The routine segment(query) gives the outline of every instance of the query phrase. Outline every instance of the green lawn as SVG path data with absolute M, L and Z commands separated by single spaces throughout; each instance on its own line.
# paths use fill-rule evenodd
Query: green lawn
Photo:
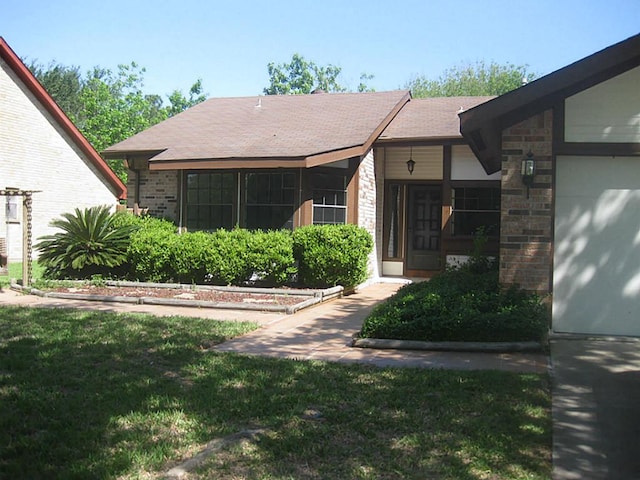
M 11 278 L 22 279 L 22 262 L 13 262 L 8 264 L 8 272 L 4 275 L 0 275 L 0 287 L 4 286 L 8 286 Z M 32 280 L 35 281 L 42 278 L 43 268 L 39 265 L 37 261 L 32 261 Z
M 0 307 L 0 478 L 81 478 L 162 478 L 162 473 L 200 451 L 209 441 L 250 428 L 265 428 L 265 433 L 253 441 L 244 441 L 217 454 L 187 478 L 254 479 L 394 479 L 398 478 L 501 479 L 549 479 L 551 468 L 550 396 L 547 376 L 501 372 L 466 372 L 407 369 L 379 369 L 373 367 L 260 358 L 211 352 L 209 348 L 225 339 L 256 328 L 256 324 L 49 309 Z

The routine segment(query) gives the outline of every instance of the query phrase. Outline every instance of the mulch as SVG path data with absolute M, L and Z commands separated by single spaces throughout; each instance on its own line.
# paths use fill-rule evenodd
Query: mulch
M 89 285 L 85 286 L 47 288 L 47 291 L 63 293 L 104 296 L 143 297 L 166 298 L 224 303 L 249 303 L 271 305 L 294 305 L 300 303 L 305 298 L 297 295 L 245 292 L 233 292 L 217 290 L 209 290 L 174 288 L 134 287 L 110 286 L 100 286 Z

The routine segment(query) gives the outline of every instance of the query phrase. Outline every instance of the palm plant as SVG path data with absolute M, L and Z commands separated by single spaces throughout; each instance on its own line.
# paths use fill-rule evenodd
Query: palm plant
M 45 268 L 44 275 L 49 278 L 88 278 L 94 275 L 109 275 L 112 269 L 119 267 L 126 261 L 126 255 L 131 233 L 138 227 L 134 225 L 119 225 L 114 222 L 117 215 L 111 213 L 109 206 L 97 206 L 81 210 L 76 208 L 74 213 L 64 213 L 61 218 L 53 220 L 49 225 L 63 231 L 54 234 L 41 237 L 35 247 L 39 252 L 39 260 Z

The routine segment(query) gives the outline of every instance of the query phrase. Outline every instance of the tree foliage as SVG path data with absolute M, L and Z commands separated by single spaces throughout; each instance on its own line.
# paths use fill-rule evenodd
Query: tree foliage
M 488 64 L 481 61 L 474 64 L 461 65 L 447 70 L 436 80 L 429 79 L 422 75 L 418 75 L 406 83 L 405 88 L 411 90 L 414 97 L 487 96 L 494 95 L 498 96 L 515 89 L 535 78 L 534 74 L 527 71 L 527 66 L 518 66 L 511 64 L 502 65 L 492 62 Z
M 143 90 L 145 69 L 134 62 L 128 64 L 122 64 L 114 71 L 96 66 L 83 77 L 80 73 L 79 67 L 70 67 L 54 63 L 45 66 L 35 63 L 29 65 L 30 70 L 56 102 L 75 124 L 96 150 L 100 151 L 205 100 L 207 95 L 203 94 L 202 82 L 199 78 L 191 87 L 187 98 L 180 90 L 175 90 L 167 96 L 168 104 L 164 104 L 162 96 L 155 94 L 145 94 Z M 121 179 L 126 182 L 127 173 L 122 161 L 108 160 L 110 166 Z
M 312 61 L 306 60 L 302 55 L 295 53 L 292 57 L 291 62 L 276 64 L 272 62 L 267 65 L 270 85 L 262 90 L 265 95 L 298 94 L 308 94 L 314 91 L 335 92 L 344 92 L 352 90 L 344 86 L 339 81 L 339 77 L 342 71 L 341 67 L 330 64 L 321 66 Z M 357 88 L 357 92 L 371 92 L 376 91 L 366 83 L 374 78 L 373 74 L 361 73 L 360 82 Z
M 80 98 L 83 82 L 79 67 L 75 66 L 66 66 L 53 62 L 46 66 L 32 62 L 28 67 L 43 86 L 64 112 L 72 119 L 78 115 L 82 108 Z
M 329 64 L 325 66 L 320 66 L 312 61 L 308 61 L 301 55 L 295 52 L 290 63 L 285 63 L 277 64 L 270 62 L 267 67 L 270 80 L 270 85 L 264 89 L 264 93 L 268 95 L 285 94 L 308 94 L 315 90 L 322 90 L 328 92 L 341 92 L 346 90 L 338 83 L 337 78 L 341 72 L 341 67 L 336 66 Z

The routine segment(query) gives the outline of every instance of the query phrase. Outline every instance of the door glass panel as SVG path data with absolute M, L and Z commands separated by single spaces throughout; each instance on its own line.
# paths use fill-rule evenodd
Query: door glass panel
M 408 218 L 407 265 L 408 269 L 425 270 L 440 269 L 441 216 L 442 204 L 440 187 L 417 185 L 408 185 Z

